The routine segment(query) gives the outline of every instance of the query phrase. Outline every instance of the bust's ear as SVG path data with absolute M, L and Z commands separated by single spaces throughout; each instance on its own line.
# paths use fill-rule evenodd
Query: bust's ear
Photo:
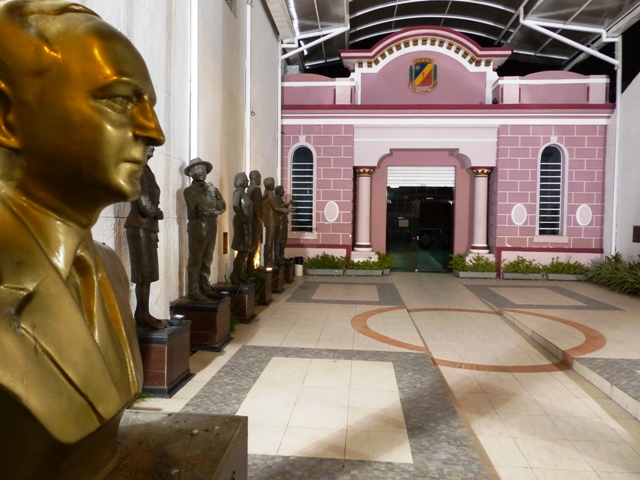
M 12 104 L 10 91 L 7 85 L 0 78 L 0 146 L 14 151 L 19 150 L 20 145 L 17 137 L 15 133 L 14 117 L 12 113 Z

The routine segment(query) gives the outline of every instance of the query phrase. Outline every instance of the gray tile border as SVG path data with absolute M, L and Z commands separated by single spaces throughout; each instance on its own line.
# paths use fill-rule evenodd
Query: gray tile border
M 375 283 L 353 282 L 333 282 L 311 281 L 304 281 L 290 296 L 286 301 L 291 302 L 318 304 L 338 304 L 361 305 L 373 305 L 403 306 L 404 303 L 395 285 L 391 283 Z M 361 301 L 356 299 L 348 300 L 315 300 L 312 298 L 322 283 L 334 285 L 356 285 L 360 284 L 369 286 L 373 285 L 376 286 L 379 298 L 379 302 L 365 301 Z
M 561 287 L 543 285 L 539 286 L 521 285 L 467 285 L 465 287 L 476 295 L 497 308 L 543 309 L 568 310 L 579 310 L 620 311 L 620 308 L 605 303 Z M 501 288 L 535 290 L 539 290 L 536 295 L 544 296 L 544 290 L 551 291 L 555 293 L 566 297 L 583 305 L 574 305 L 532 304 L 518 304 L 511 301 L 498 293 Z
M 599 358 L 583 357 L 576 358 L 576 360 L 636 400 L 640 401 L 640 369 L 640 359 Z
M 422 479 L 479 480 L 488 478 L 483 466 L 452 403 L 447 390 L 429 356 L 417 353 L 334 350 L 322 350 L 297 348 L 243 346 L 183 409 L 183 413 L 235 414 L 244 399 L 272 357 L 382 361 L 393 362 L 414 463 L 410 464 L 260 455 L 249 455 L 249 476 L 253 479 L 267 480 L 309 478 L 320 479 L 368 480 L 383 479 Z

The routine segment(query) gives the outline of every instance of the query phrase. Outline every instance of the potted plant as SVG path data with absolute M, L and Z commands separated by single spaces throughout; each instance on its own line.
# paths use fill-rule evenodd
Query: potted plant
M 308 257 L 305 264 L 308 275 L 319 275 L 342 276 L 347 263 L 346 257 L 339 257 L 325 253 L 323 253 L 316 256 Z
M 587 277 L 588 267 L 577 261 L 560 261 L 558 256 L 552 259 L 550 264 L 545 266 L 544 269 L 548 280 L 556 280 L 567 281 L 571 280 L 576 281 L 584 281 Z
M 351 276 L 375 276 L 382 275 L 382 269 L 378 267 L 378 260 L 375 261 L 370 258 L 369 259 L 358 261 L 348 260 L 346 268 L 346 275 Z
M 469 260 L 467 260 L 463 254 L 450 255 L 449 269 L 450 267 L 455 275 L 462 278 L 495 278 L 500 267 L 500 262 L 483 256 L 478 254 Z
M 526 259 L 518 255 L 516 259 L 505 263 L 502 269 L 502 277 L 505 279 L 530 279 L 534 280 L 543 278 L 543 267 L 539 263 L 532 260 Z

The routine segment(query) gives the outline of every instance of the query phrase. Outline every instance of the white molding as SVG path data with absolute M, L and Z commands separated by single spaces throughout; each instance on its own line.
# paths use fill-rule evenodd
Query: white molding
M 486 114 L 475 117 L 466 115 L 417 116 L 411 116 L 411 114 L 370 114 L 358 117 L 330 114 L 304 115 L 308 118 L 293 116 L 287 113 L 283 117 L 283 125 L 363 125 L 414 126 L 490 126 L 513 125 L 609 125 L 611 114 L 568 114 L 556 116 L 541 115 L 491 117 Z

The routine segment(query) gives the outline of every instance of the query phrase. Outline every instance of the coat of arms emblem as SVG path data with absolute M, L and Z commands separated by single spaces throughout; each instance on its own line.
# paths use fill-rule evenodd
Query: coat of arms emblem
M 418 93 L 426 93 L 432 91 L 437 85 L 437 67 L 435 64 L 433 59 L 427 58 L 418 58 L 413 60 L 413 65 L 410 66 L 409 76 L 410 80 L 409 85 L 412 90 Z

